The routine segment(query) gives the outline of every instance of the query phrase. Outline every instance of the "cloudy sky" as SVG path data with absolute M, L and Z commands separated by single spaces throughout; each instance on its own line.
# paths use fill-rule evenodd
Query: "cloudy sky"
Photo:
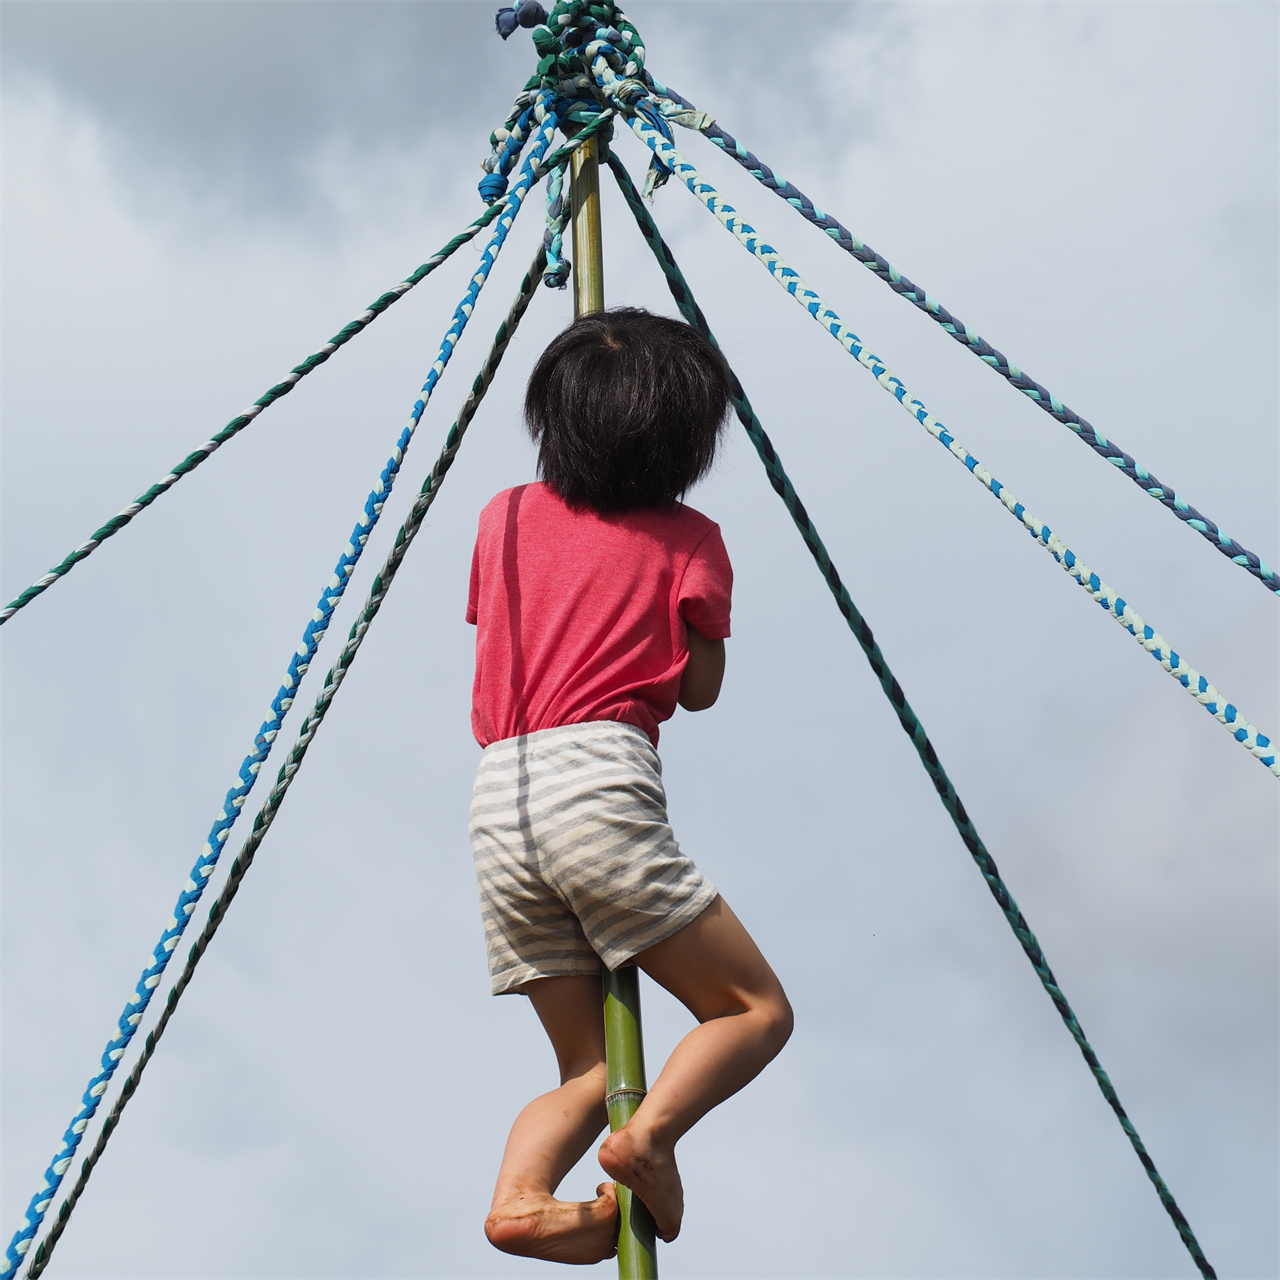
M 776 1065 L 685 1139 L 686 1229 L 660 1256 L 664 1276 L 1173 1277 L 1195 1273 L 1139 1165 L 971 862 L 745 439 L 735 427 L 716 473 L 690 500 L 721 523 L 738 575 L 728 679 L 715 710 L 668 724 L 661 742 L 675 831 L 760 940 L 797 1006 L 797 1033 Z M 1277 1274 L 1277 786 L 675 182 L 653 209 L 802 495 L 1166 1179 L 1222 1277 Z M 570 295 L 542 292 L 276 824 L 74 1217 L 49 1274 L 70 1277 L 537 1277 L 550 1267 L 494 1253 L 480 1231 L 507 1126 L 523 1101 L 554 1084 L 554 1061 L 526 1001 L 490 999 L 466 835 L 472 633 L 462 620 L 474 520 L 491 494 L 534 473 L 517 406 L 539 346 L 571 317 Z M 1277 9 L 1272 5 L 635 3 L 652 68 L 1250 549 L 1277 562 Z M 18 3 L 4 2 L 4 598 L 14 595 L 478 213 L 478 161 L 534 61 L 526 34 L 498 41 L 489 3 Z M 16 1228 L 412 402 L 480 250 L 471 246 L 4 630 L 4 1232 Z M 1279 733 L 1276 600 L 701 139 L 681 132 L 680 146 L 978 457 L 1265 731 Z M 536 199 L 518 220 L 300 701 L 311 702 L 542 234 Z M 673 308 L 615 192 L 604 192 L 609 300 Z M 649 983 L 645 1004 L 651 1073 L 690 1020 Z M 585 1197 L 599 1176 L 588 1156 L 564 1190 Z M 617 151 L 638 175 L 642 148 L 626 136 Z

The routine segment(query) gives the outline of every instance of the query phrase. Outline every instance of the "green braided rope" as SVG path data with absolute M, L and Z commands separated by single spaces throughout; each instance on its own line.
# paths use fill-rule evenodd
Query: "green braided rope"
M 786 474 L 783 466 L 735 375 L 730 372 L 734 407 L 765 467 L 771 485 L 784 502 L 848 624 L 925 767 L 942 802 L 1043 985 L 1088 1064 L 1102 1092 L 1117 1117 L 1185 1245 L 1205 1280 L 1215 1280 L 1216 1274 L 1204 1255 L 1190 1226 L 1156 1168 L 1052 972 L 1038 942 L 1008 890 L 914 711 L 876 644 L 872 631 L 854 604 L 813 523 Z M 622 163 L 613 155 L 608 159 L 623 195 L 665 275 L 673 298 L 687 321 L 714 343 L 715 339 L 680 270 Z
M 336 663 L 328 672 L 323 687 L 228 873 L 228 878 L 209 912 L 208 921 L 191 949 L 182 974 L 168 994 L 165 1007 L 154 1029 L 147 1035 L 143 1049 L 126 1079 L 89 1155 L 84 1159 L 76 1183 L 60 1207 L 48 1234 L 33 1253 L 25 1280 L 34 1280 L 43 1272 L 126 1105 L 135 1093 L 143 1073 L 198 965 L 233 901 L 348 670 L 454 460 L 468 428 L 495 375 L 510 342 L 532 298 L 545 263 L 545 248 L 540 245 L 507 316 L 499 327 L 488 354 L 446 438 L 442 451 L 415 499 Z
M 287 377 L 272 387 L 207 442 L 192 452 L 159 481 L 137 497 L 50 570 L 0 611 L 0 625 L 45 591 L 170 488 L 202 463 L 223 444 L 235 436 L 266 408 L 291 391 L 300 380 L 323 363 L 471 239 L 505 209 L 506 202 L 499 200 L 402 282 L 385 292 L 317 351 L 293 368 Z
M 546 159 L 536 166 L 539 175 L 555 167 L 566 164 L 573 152 L 577 150 L 589 139 L 597 135 L 609 125 L 615 114 L 613 108 L 608 108 L 595 117 L 570 140 L 550 154 Z M 602 140 L 602 145 L 606 150 L 611 134 L 611 129 Z

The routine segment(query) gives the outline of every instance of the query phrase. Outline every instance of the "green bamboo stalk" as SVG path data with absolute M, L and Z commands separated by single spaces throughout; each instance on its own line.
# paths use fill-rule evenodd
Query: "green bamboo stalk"
M 570 157 L 571 177 L 571 201 L 574 247 L 573 266 L 575 305 L 575 319 L 604 310 L 603 258 L 600 207 L 598 139 L 592 135 Z
M 607 1105 L 611 1133 L 627 1123 L 646 1094 L 639 994 L 638 972 L 634 966 L 626 966 L 615 972 L 603 971 L 607 1072 Z M 597 139 L 591 136 L 571 155 L 571 204 L 573 219 L 573 262 L 575 319 L 604 310 L 603 260 L 599 180 L 599 155 Z M 619 1207 L 618 1280 L 657 1280 L 655 1224 L 648 1210 L 625 1186 L 615 1183 Z
M 625 1125 L 635 1113 L 646 1094 L 646 1083 L 637 967 L 629 965 L 612 972 L 605 970 L 603 976 L 607 1072 L 606 1101 L 611 1133 Z M 620 1224 L 617 1256 L 619 1280 L 656 1280 L 658 1274 L 654 1221 L 646 1206 L 626 1187 L 616 1183 Z

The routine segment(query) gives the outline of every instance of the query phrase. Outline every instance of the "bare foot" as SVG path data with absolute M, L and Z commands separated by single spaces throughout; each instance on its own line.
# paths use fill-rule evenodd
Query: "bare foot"
M 492 1245 L 507 1253 L 567 1264 L 593 1264 L 615 1256 L 617 1237 L 617 1206 L 615 1189 L 611 1183 L 602 1183 L 597 1189 L 597 1197 L 594 1201 L 576 1202 L 559 1200 L 549 1194 L 532 1191 L 517 1193 L 493 1207 L 485 1222 L 485 1234 Z
M 668 1244 L 679 1235 L 684 1207 L 682 1182 L 677 1168 L 673 1147 L 660 1147 L 627 1125 L 611 1134 L 601 1146 L 598 1155 L 603 1170 L 638 1196 L 653 1216 L 658 1236 Z

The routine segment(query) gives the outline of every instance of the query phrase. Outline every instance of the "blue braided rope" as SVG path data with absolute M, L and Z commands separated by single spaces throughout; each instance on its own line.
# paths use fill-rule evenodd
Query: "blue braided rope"
M 400 566 L 452 466 L 468 428 L 495 375 L 506 350 L 532 298 L 544 263 L 544 249 L 540 246 L 518 289 L 517 297 L 495 338 L 436 460 L 402 524 L 338 658 L 326 676 L 320 692 L 242 846 L 210 911 L 206 924 L 189 953 L 182 974 L 168 994 L 164 1008 L 154 1028 L 145 1037 L 144 1048 L 128 1074 L 68 1197 L 64 1200 L 51 1227 L 30 1257 L 25 1280 L 36 1280 L 45 1268 L 91 1175 L 138 1084 L 201 959 L 222 921 L 282 804 L 310 746 L 389 591 Z
M 323 346 L 294 367 L 287 376 L 268 390 L 209 440 L 191 453 L 156 483 L 139 495 L 50 570 L 0 611 L 0 625 L 41 594 L 127 524 L 138 514 L 247 426 L 265 409 L 290 392 L 301 379 L 325 362 L 338 350 L 473 238 L 501 212 L 501 207 L 492 206 L 404 280 L 384 293 L 344 327 Z
M 552 139 L 556 121 L 553 112 L 548 115 L 451 322 L 409 420 L 360 517 L 295 652 L 281 686 L 227 796 L 154 952 L 117 1024 L 118 1033 L 106 1046 L 98 1070 L 83 1095 L 81 1108 L 68 1127 L 44 1177 L 45 1184 L 31 1199 L 24 1224 L 10 1242 L 0 1280 L 9 1280 L 18 1269 L 71 1162 L 88 1125 L 146 1011 L 152 995 L 220 857 L 221 851 L 289 710 L 298 682 L 307 670 L 392 487 L 403 458 L 430 397 L 451 356 L 529 188 L 537 179 L 537 163 Z
M 486 203 L 492 204 L 506 193 L 509 173 L 529 136 L 530 123 L 534 118 L 539 96 L 537 92 L 523 91 L 517 98 L 511 113 L 506 122 L 490 135 L 491 153 L 482 164 L 485 174 L 478 185 L 479 193 Z
M 737 378 L 730 369 L 733 405 L 764 465 L 771 485 L 782 499 L 900 721 L 916 749 L 943 804 L 1039 978 L 1084 1057 L 1100 1089 L 1120 1123 L 1184 1243 L 1205 1280 L 1216 1280 L 1216 1274 L 1204 1255 L 1189 1224 L 1155 1166 L 1051 970 L 1035 936 L 1009 892 L 914 711 L 876 644 L 872 631 L 850 597 L 831 558 Z M 609 163 L 645 239 L 663 271 L 671 293 L 686 321 L 714 343 L 715 339 L 674 258 L 621 162 L 610 156 Z
M 1026 510 L 1012 491 L 995 479 L 905 386 L 841 319 L 716 191 L 664 136 L 664 125 L 642 107 L 628 114 L 628 122 L 637 135 L 803 308 L 876 378 L 877 382 L 992 493 L 1074 580 L 1187 690 L 1243 747 L 1280 779 L 1280 767 L 1271 738 L 1255 728 L 1208 680 L 1193 668 L 1121 597 L 1068 548 L 1050 528 Z M 609 70 L 605 59 L 597 59 L 601 81 L 606 81 Z
M 1062 402 L 849 231 L 835 217 L 818 208 L 807 195 L 771 169 L 714 121 L 700 129 L 707 137 L 757 179 L 869 269 L 898 295 L 909 301 L 1056 420 L 1065 425 L 1100 455 L 1212 544 L 1220 552 L 1264 583 L 1272 592 L 1280 593 L 1280 577 L 1261 559 L 1238 542 L 1089 423 Z M 672 89 L 653 80 L 654 90 L 690 112 L 697 109 Z

